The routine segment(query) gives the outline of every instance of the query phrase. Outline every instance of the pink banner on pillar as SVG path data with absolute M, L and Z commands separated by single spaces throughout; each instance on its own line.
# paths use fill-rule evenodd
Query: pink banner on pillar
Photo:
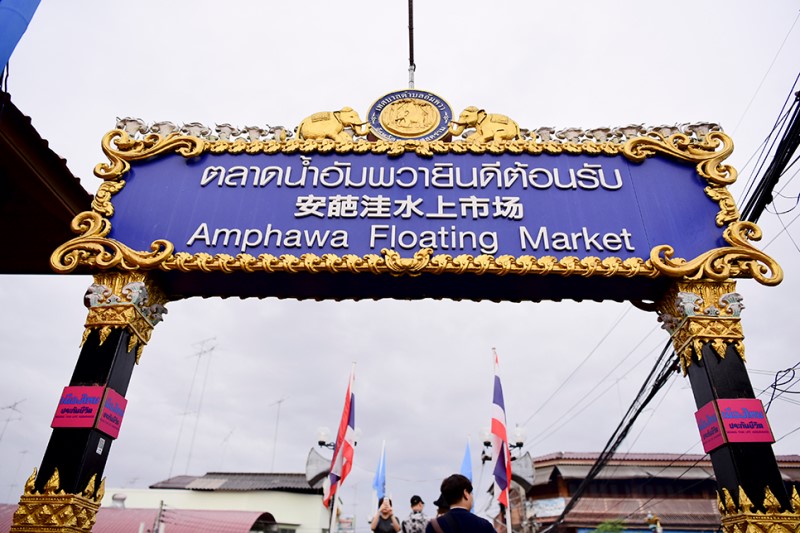
M 759 399 L 718 399 L 717 403 L 722 423 L 728 442 L 747 443 L 758 442 L 775 443 L 762 403 Z
M 53 428 L 90 428 L 94 426 L 101 404 L 105 388 L 101 386 L 68 386 L 63 389 L 51 426 Z
M 96 428 L 115 439 L 118 437 L 127 402 L 125 398 L 112 389 L 108 388 L 103 402 L 101 411 L 97 421 Z
M 714 403 L 715 402 L 711 401 L 698 410 L 695 415 L 705 454 L 725 444 L 725 437 L 718 418 Z

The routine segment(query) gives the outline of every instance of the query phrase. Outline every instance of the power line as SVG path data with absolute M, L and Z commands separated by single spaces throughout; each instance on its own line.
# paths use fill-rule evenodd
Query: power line
M 593 465 L 568 502 L 559 517 L 541 533 L 546 533 L 561 524 L 581 498 L 591 482 L 607 464 L 629 432 L 633 424 L 646 406 L 665 385 L 678 368 L 677 356 L 670 348 L 672 341 L 671 338 L 665 345 L 657 361 L 622 420 Z
M 794 106 L 789 104 L 800 77 L 800 73 L 798 73 L 778 113 L 778 117 L 762 143 L 750 157 L 742 168 L 742 172 L 749 165 L 756 153 L 759 153 L 755 169 L 751 171 L 742 195 L 739 199 L 740 205 L 745 198 L 749 197 L 756 182 L 756 177 L 761 171 L 766 161 L 768 156 L 773 150 L 774 145 L 777 140 L 776 132 L 783 131 L 785 124 L 791 113 Z
M 785 232 L 788 232 L 788 228 L 800 217 L 800 212 L 787 224 L 783 225 L 783 229 L 773 236 L 773 238 L 769 241 L 762 247 L 762 251 L 766 250 L 766 248 L 770 245 L 781 235 Z
M 772 193 L 776 185 L 790 161 L 792 156 L 800 145 L 800 104 L 800 90 L 795 95 L 795 99 L 792 105 L 793 110 L 787 126 L 780 140 L 770 163 L 754 191 L 741 210 L 741 219 L 756 223 L 768 203 L 772 203 Z M 797 82 L 796 78 L 795 87 Z
M 742 114 L 733 131 L 734 135 L 738 129 L 763 85 L 768 75 L 769 74 L 785 44 L 793 30 L 800 16 L 800 11 L 799 11 L 790 28 L 786 34 L 781 44 L 764 75 L 751 99 Z
M 552 436 L 559 430 L 570 423 L 573 418 L 566 418 L 577 406 L 609 376 L 618 367 L 616 367 L 601 380 L 585 395 L 580 399 L 569 409 L 554 422 L 549 426 L 540 432 L 540 437 L 530 442 L 530 446 L 535 446 L 544 442 Z M 581 413 L 594 404 L 594 402 L 602 397 L 614 387 L 615 383 L 610 384 L 590 401 L 581 407 L 577 412 L 573 413 L 573 417 Z M 625 377 L 631 373 L 653 353 L 654 348 L 642 355 L 642 358 L 620 377 Z
M 632 308 L 628 306 L 625 310 L 611 327 L 596 344 L 590 351 L 580 364 L 575 367 L 572 371 L 556 389 L 534 413 L 529 416 L 521 425 L 524 426 L 528 424 L 535 416 L 543 410 L 545 406 L 549 403 L 577 372 L 592 356 L 606 339 L 615 329 Z

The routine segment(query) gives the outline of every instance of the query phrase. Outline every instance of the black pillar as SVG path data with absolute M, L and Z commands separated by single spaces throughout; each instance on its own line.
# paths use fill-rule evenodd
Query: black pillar
M 756 511 L 764 511 L 763 502 L 767 486 L 779 501 L 783 509 L 791 509 L 790 499 L 782 479 L 772 447 L 771 443 L 728 443 L 710 452 L 710 456 L 720 492 L 724 487 L 737 502 L 740 486 L 751 500 Z M 702 359 L 695 353 L 687 370 L 696 404 L 698 409 L 713 400 L 755 398 L 751 383 L 743 361 L 732 344 L 726 344 L 725 358 L 717 356 L 710 343 L 705 343 L 702 348 Z
M 77 494 L 84 490 L 92 476 L 96 475 L 96 488 L 100 483 L 112 443 L 111 437 L 94 428 L 53 428 L 35 483 L 36 490 L 41 490 L 58 468 L 60 483 L 60 488 L 69 493 Z M 83 345 L 73 374 L 69 386 L 108 386 L 125 397 L 136 360 L 136 348 L 128 349 L 131 334 L 124 328 L 112 329 L 102 344 L 100 329 L 92 329 Z

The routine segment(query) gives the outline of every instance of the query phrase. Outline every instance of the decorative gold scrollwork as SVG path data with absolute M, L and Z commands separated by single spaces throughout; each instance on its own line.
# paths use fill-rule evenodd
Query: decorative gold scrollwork
M 718 186 L 709 186 L 704 189 L 707 196 L 719 204 L 720 210 L 715 219 L 717 226 L 721 227 L 728 223 L 738 220 L 740 215 L 735 203 L 733 196 L 727 188 Z
M 733 167 L 721 163 L 733 152 L 733 142 L 727 135 L 721 132 L 710 132 L 699 142 L 682 133 L 676 133 L 666 138 L 661 134 L 654 132 L 649 132 L 647 136 L 633 138 L 625 142 L 622 152 L 625 156 L 634 161 L 641 161 L 650 156 L 660 153 L 667 154 L 681 160 L 697 163 L 697 170 L 699 174 L 715 185 L 722 186 L 731 184 L 736 181 L 737 173 Z M 718 150 L 721 145 L 722 149 Z
M 97 213 L 86 211 L 78 214 L 71 223 L 72 231 L 81 235 L 61 245 L 51 254 L 51 266 L 56 272 L 63 273 L 71 272 L 80 265 L 86 265 L 102 269 L 119 268 L 125 270 L 133 270 L 141 268 L 154 268 L 173 254 L 174 246 L 170 241 L 158 239 L 151 244 L 151 252 L 138 252 L 112 239 L 105 238 L 110 231 L 110 222 Z
M 69 532 L 90 532 L 96 520 L 96 515 L 103 497 L 105 488 L 105 479 L 101 481 L 99 488 L 95 492 L 96 476 L 91 477 L 85 489 L 77 494 L 66 493 L 60 486 L 60 478 L 57 468 L 45 484 L 41 492 L 35 490 L 36 468 L 28 479 L 17 509 L 13 517 L 10 532 L 14 533 Z
M 125 184 L 125 180 L 119 180 L 117 181 L 104 181 L 100 186 L 91 203 L 92 209 L 96 212 L 106 217 L 110 217 L 114 214 L 114 209 L 111 201 L 111 197 L 122 189 Z
M 176 152 L 187 158 L 199 155 L 206 149 L 206 141 L 196 137 L 172 133 L 164 137 L 157 134 L 150 134 L 139 140 L 132 139 L 124 130 L 112 130 L 103 137 L 101 145 L 104 152 L 109 159 L 109 163 L 99 163 L 94 170 L 95 175 L 105 180 L 113 180 L 117 179 L 130 169 L 130 161 L 142 160 L 169 152 Z
M 762 507 L 764 511 L 753 512 L 754 505 L 740 485 L 738 492 L 738 506 L 726 488 L 722 488 L 722 495 L 717 494 L 717 503 L 722 520 L 722 530 L 726 533 L 795 533 L 800 531 L 800 498 L 794 486 L 789 508 L 784 509 L 769 487 L 765 487 L 765 495 Z
M 783 279 L 783 271 L 776 261 L 750 244 L 750 240 L 759 241 L 762 235 L 760 228 L 751 222 L 739 221 L 733 223 L 724 230 L 723 238 L 731 247 L 718 248 L 707 252 L 689 261 L 682 259 L 673 259 L 674 249 L 668 245 L 655 246 L 650 252 L 650 263 L 660 272 L 671 277 L 682 277 L 686 279 L 698 279 L 705 278 L 716 281 L 723 281 L 732 277 L 748 276 L 765 285 L 772 286 L 779 284 Z

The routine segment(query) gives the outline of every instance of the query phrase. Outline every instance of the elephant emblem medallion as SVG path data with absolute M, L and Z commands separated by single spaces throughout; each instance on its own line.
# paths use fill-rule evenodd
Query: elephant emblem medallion
M 316 113 L 304 119 L 297 128 L 298 139 L 329 139 L 340 142 L 348 142 L 353 140 L 353 136 L 345 130 L 349 128 L 357 136 L 365 136 L 369 130 L 368 123 L 362 122 L 357 112 L 349 107 L 344 107 L 338 111 Z
M 450 133 L 455 136 L 461 135 L 466 128 L 476 128 L 475 132 L 466 137 L 466 142 L 508 141 L 518 139 L 520 134 L 520 127 L 515 121 L 504 115 L 498 114 L 487 114 L 485 110 L 479 109 L 473 105 L 464 109 L 460 115 L 458 121 L 452 121 L 450 125 Z

